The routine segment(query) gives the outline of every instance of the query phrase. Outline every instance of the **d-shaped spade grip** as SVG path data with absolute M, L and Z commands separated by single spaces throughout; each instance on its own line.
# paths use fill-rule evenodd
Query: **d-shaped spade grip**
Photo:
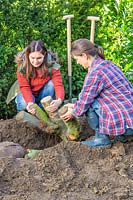
M 74 15 L 66 15 L 62 17 L 64 18 L 63 19 L 67 21 L 67 48 L 68 62 L 68 76 L 71 76 L 72 75 L 71 60 L 71 56 L 70 52 L 71 48 L 71 19 L 72 17 L 73 19 Z
M 87 19 L 88 20 L 92 21 L 91 22 L 91 30 L 90 37 L 90 41 L 94 43 L 94 39 L 95 29 L 95 23 L 96 21 L 100 21 L 100 18 L 98 17 L 92 16 L 88 16 Z

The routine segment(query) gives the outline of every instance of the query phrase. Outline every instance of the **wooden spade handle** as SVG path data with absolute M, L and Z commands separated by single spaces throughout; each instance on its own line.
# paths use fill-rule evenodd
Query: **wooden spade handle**
M 100 18 L 98 17 L 92 16 L 88 16 L 87 19 L 88 20 L 92 21 L 91 22 L 91 30 L 90 37 L 90 41 L 94 43 L 94 39 L 95 29 L 95 23 L 96 21 L 100 21 Z

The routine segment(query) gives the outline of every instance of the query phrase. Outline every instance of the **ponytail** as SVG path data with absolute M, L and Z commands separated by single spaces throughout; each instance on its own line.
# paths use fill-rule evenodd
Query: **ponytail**
M 84 53 L 88 55 L 94 56 L 93 57 L 97 55 L 101 57 L 103 59 L 105 59 L 104 52 L 103 48 L 102 47 L 98 45 L 93 43 L 87 39 L 83 38 L 79 39 L 73 42 L 71 48 L 71 54 L 73 55 L 80 56 Z
M 105 59 L 104 52 L 103 48 L 100 46 L 97 47 L 97 52 L 99 56 L 103 59 Z

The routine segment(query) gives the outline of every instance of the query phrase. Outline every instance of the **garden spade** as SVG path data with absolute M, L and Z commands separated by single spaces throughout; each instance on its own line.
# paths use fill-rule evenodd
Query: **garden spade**
M 88 20 L 92 21 L 91 22 L 91 28 L 90 37 L 90 41 L 94 43 L 94 39 L 95 27 L 95 23 L 96 21 L 100 21 L 100 18 L 95 16 L 88 16 L 87 19 Z
M 72 71 L 71 56 L 71 52 L 70 54 L 71 48 L 71 19 L 72 17 L 73 19 L 74 15 L 66 15 L 62 17 L 64 18 L 63 19 L 67 21 L 67 50 L 68 66 L 68 79 L 69 95 L 69 100 L 65 100 L 64 103 L 66 103 L 70 102 L 75 103 L 76 99 L 77 98 L 73 98 L 72 100 Z M 90 37 L 90 41 L 94 43 L 94 39 L 95 27 L 95 22 L 100 20 L 100 18 L 95 16 L 89 16 L 88 15 L 87 20 L 90 20 L 91 22 L 91 28 Z
M 63 16 L 63 19 L 67 21 L 67 50 L 68 66 L 68 80 L 69 94 L 69 98 L 68 102 L 72 102 L 72 71 L 71 56 L 71 52 L 70 54 L 71 48 L 71 19 L 72 17 L 73 19 L 74 15 L 67 15 Z

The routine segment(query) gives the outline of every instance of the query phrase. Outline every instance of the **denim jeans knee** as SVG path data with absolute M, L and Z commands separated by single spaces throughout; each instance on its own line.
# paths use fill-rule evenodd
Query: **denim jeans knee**
M 88 123 L 92 129 L 96 130 L 97 128 L 98 130 L 99 124 L 99 118 L 94 109 L 90 108 L 86 115 Z
M 52 96 L 50 97 L 54 98 L 55 92 L 53 83 L 51 80 L 47 82 L 44 87 L 40 90 L 39 95 L 36 99 L 37 102 L 38 100 L 38 104 L 41 100 L 41 99 L 47 96 Z
M 92 104 L 90 108 L 87 112 L 86 114 L 87 120 L 91 128 L 95 130 L 99 128 L 99 117 L 100 113 L 99 108 L 100 105 L 96 99 L 93 104 Z
M 127 135 L 133 135 L 133 129 L 129 128 L 127 128 L 124 134 Z
M 22 94 L 20 92 L 15 99 L 16 107 L 18 112 L 23 111 L 21 110 L 26 110 L 27 103 L 25 101 Z
M 45 85 L 40 91 L 38 96 L 36 98 L 33 94 L 34 102 L 42 108 L 43 108 L 40 102 L 42 98 L 46 97 L 47 96 L 52 96 L 50 97 L 54 98 L 55 92 L 53 83 L 50 79 L 50 81 L 48 81 Z M 19 93 L 16 98 L 15 101 L 17 109 L 18 112 L 24 110 L 26 110 L 27 103 L 25 101 L 22 94 L 20 93 Z

